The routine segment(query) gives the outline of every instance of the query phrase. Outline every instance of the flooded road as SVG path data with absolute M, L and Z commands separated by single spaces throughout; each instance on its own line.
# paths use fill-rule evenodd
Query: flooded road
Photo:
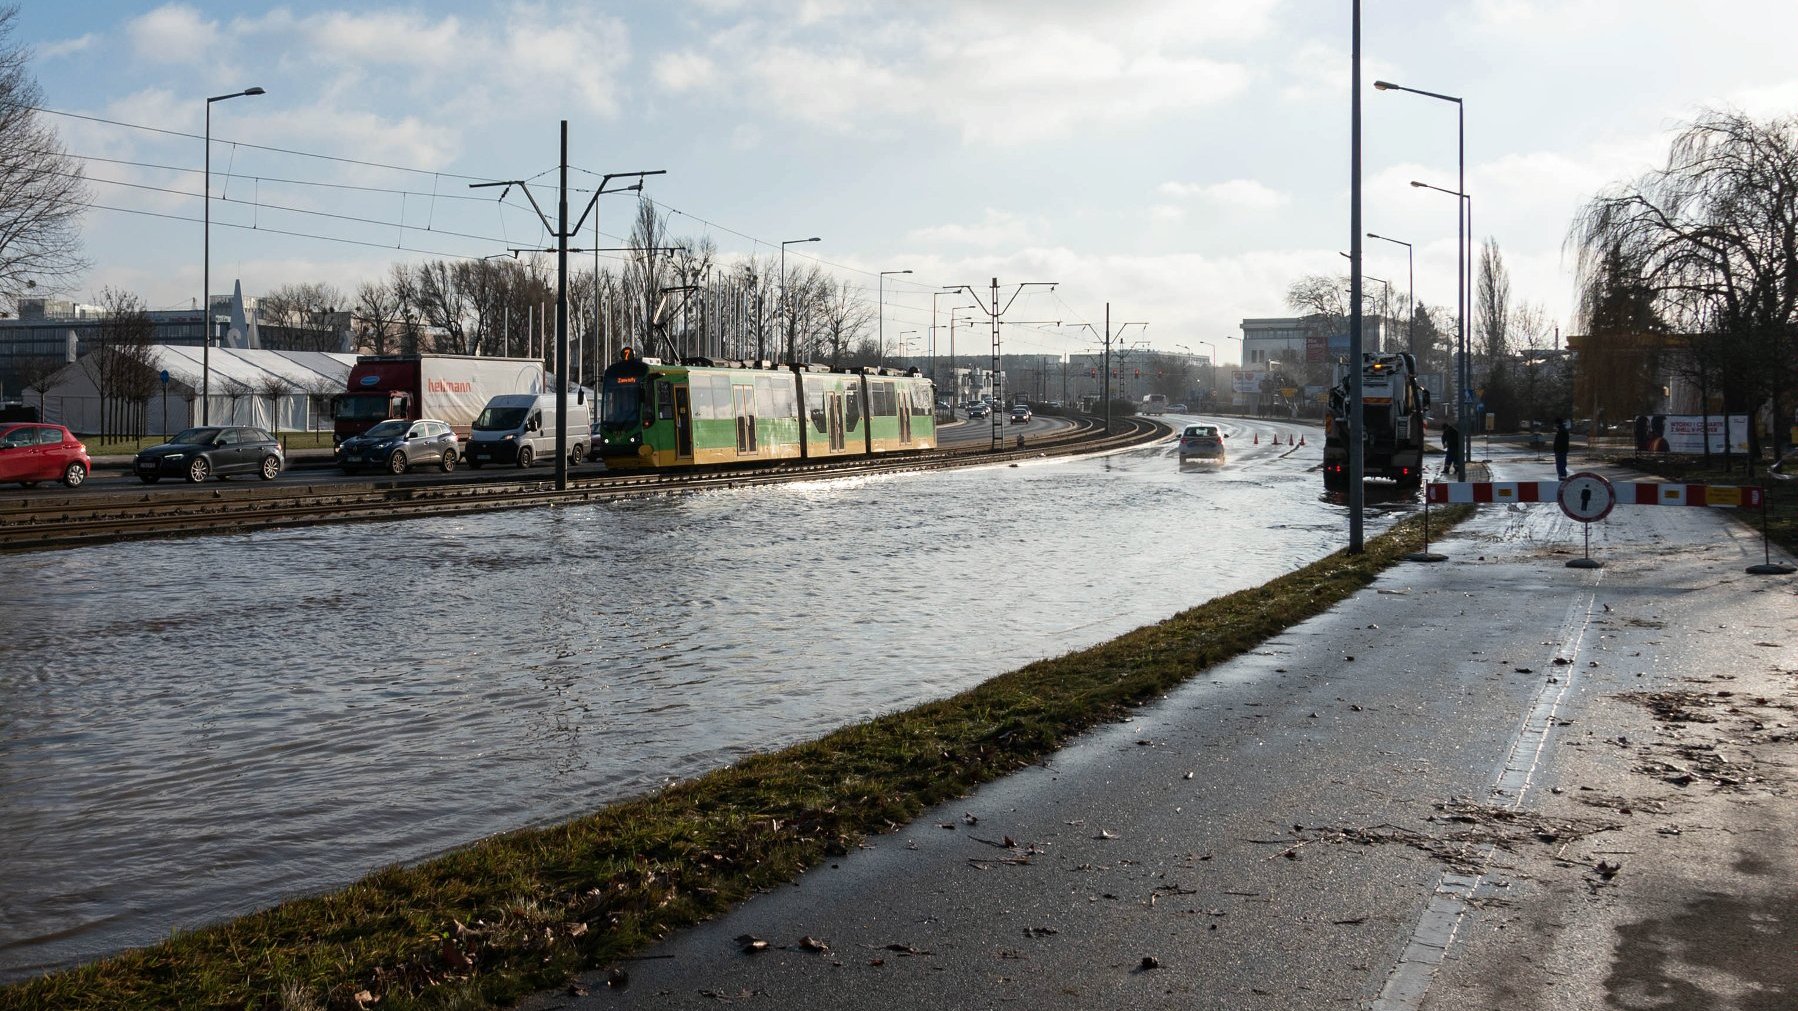
M 1033 659 L 1086 646 L 1212 597 L 1273 578 L 1343 544 L 1343 509 L 1321 499 L 1319 433 L 1289 424 L 1229 422 L 1231 462 L 1220 468 L 1180 468 L 1172 444 L 1079 461 L 735 490 L 622 503 L 125 544 L 5 558 L 14 596 L 0 616 L 0 980 L 62 966 L 349 881 L 383 864 L 411 861 L 511 827 L 551 821 L 849 723 L 944 696 Z M 1270 446 L 1273 432 L 1308 431 L 1310 447 Z M 1370 507 L 1370 533 L 1410 506 Z

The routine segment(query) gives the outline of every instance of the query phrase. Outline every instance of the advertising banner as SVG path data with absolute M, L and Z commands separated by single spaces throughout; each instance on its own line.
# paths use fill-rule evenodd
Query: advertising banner
M 1746 453 L 1748 449 L 1748 417 L 1744 415 L 1714 415 L 1707 418 L 1701 415 L 1650 416 L 1648 427 L 1649 445 L 1642 448 L 1653 451 L 1693 454 L 1704 454 L 1707 440 L 1712 454 L 1725 452 L 1725 420 L 1728 432 L 1728 453 Z
M 1261 384 L 1267 373 L 1253 370 L 1232 370 L 1232 392 L 1252 394 L 1261 392 Z

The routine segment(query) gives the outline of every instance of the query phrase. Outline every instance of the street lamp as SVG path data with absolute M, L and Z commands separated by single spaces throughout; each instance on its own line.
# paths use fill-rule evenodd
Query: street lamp
M 1467 423 L 1467 394 L 1469 379 L 1468 350 L 1468 306 L 1469 287 L 1467 280 L 1471 258 L 1468 246 L 1471 230 L 1469 201 L 1465 214 L 1458 213 L 1458 306 L 1460 318 L 1459 341 L 1460 365 L 1458 378 L 1460 387 L 1456 415 L 1463 444 L 1456 481 L 1466 481 L 1465 467 L 1470 441 Z M 1465 196 L 1465 104 L 1462 98 L 1398 85 L 1383 81 L 1374 81 L 1375 89 L 1383 91 L 1401 91 L 1456 104 L 1458 124 L 1458 188 L 1455 194 Z
M 912 274 L 911 269 L 883 271 L 879 272 L 879 283 L 877 336 L 878 353 L 877 365 L 884 366 L 884 277 L 893 274 Z
M 1470 281 L 1467 271 L 1471 266 L 1471 255 L 1464 242 L 1471 237 L 1471 198 L 1469 194 L 1413 180 L 1411 187 L 1431 190 L 1460 198 L 1458 223 L 1466 227 L 1462 248 L 1458 250 L 1458 262 L 1463 272 L 1457 281 L 1462 293 L 1459 350 L 1460 361 L 1457 375 L 1459 390 L 1456 413 L 1461 444 L 1457 481 L 1465 481 L 1465 464 L 1472 444 L 1468 414 L 1471 383 L 1469 360 L 1469 324 L 1468 317 L 1471 306 L 1469 297 Z
M 264 95 L 265 90 L 257 85 L 239 92 L 207 98 L 205 108 L 205 139 L 203 195 L 203 262 L 202 301 L 202 424 L 209 424 L 209 350 L 212 339 L 213 323 L 210 303 L 209 258 L 210 154 L 210 116 L 212 103 L 238 97 Z
M 787 361 L 790 365 L 796 359 L 795 351 L 792 314 L 788 303 L 785 285 L 785 264 L 786 246 L 793 244 L 817 242 L 822 241 L 818 236 L 800 239 L 785 240 L 780 243 L 781 254 L 780 269 L 780 301 L 787 324 Z
M 1372 233 L 1366 233 L 1368 238 L 1394 243 L 1406 247 L 1408 260 L 1408 287 L 1407 345 L 1415 360 L 1421 358 L 1414 339 L 1415 315 L 1414 270 L 1414 251 L 1411 243 Z

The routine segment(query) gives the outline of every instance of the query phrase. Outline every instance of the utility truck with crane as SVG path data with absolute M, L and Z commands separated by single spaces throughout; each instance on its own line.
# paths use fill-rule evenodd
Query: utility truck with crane
M 1361 394 L 1364 477 L 1389 479 L 1402 488 L 1419 488 L 1423 477 L 1423 453 L 1426 440 L 1425 420 L 1430 401 L 1429 392 L 1418 382 L 1416 360 L 1410 353 L 1363 353 L 1361 369 Z M 1323 460 L 1324 479 L 1326 491 L 1346 491 L 1349 486 L 1351 380 L 1346 363 L 1338 368 L 1338 382 L 1330 389 Z

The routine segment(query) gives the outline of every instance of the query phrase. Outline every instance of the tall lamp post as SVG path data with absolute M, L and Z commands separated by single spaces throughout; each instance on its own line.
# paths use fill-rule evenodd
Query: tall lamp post
M 1459 302 L 1458 307 L 1460 317 L 1459 338 L 1460 365 L 1458 372 L 1459 393 L 1456 414 L 1463 444 L 1456 480 L 1464 482 L 1466 461 L 1470 439 L 1467 422 L 1467 401 L 1469 381 L 1468 352 L 1468 291 L 1467 277 L 1470 258 L 1467 245 L 1470 228 L 1469 214 L 1457 214 L 1457 236 Z M 1458 195 L 1465 195 L 1465 104 L 1462 98 L 1398 85 L 1383 81 L 1374 81 L 1375 89 L 1383 91 L 1400 91 L 1452 103 L 1456 106 L 1458 125 Z
M 893 274 L 912 274 L 911 269 L 883 271 L 879 272 L 878 294 L 878 312 L 877 334 L 878 352 L 877 365 L 884 366 L 884 277 Z
M 1208 361 L 1206 394 L 1211 398 L 1215 398 L 1215 392 L 1218 362 L 1216 346 L 1211 342 L 1200 340 L 1194 342 L 1209 348 L 1210 354 Z
M 1469 252 L 1464 245 L 1459 251 L 1463 272 L 1458 282 L 1462 292 L 1458 379 L 1459 392 L 1456 416 L 1462 445 L 1457 476 L 1457 481 L 1465 481 L 1465 467 L 1471 444 L 1471 435 L 1468 417 L 1471 400 L 1470 388 L 1468 316 L 1470 308 L 1469 291 L 1469 280 L 1466 270 L 1471 263 Z M 1428 189 L 1459 198 L 1458 219 L 1464 226 L 1471 223 L 1471 195 L 1414 180 L 1410 184 L 1415 188 Z
M 785 240 L 780 243 L 781 248 L 779 294 L 781 309 L 786 318 L 787 340 L 787 362 L 791 364 L 796 360 L 792 314 L 788 302 L 785 284 L 785 259 L 787 245 L 822 241 L 819 236 L 799 239 Z
M 256 85 L 239 92 L 207 98 L 205 108 L 205 141 L 203 196 L 203 259 L 202 304 L 202 424 L 209 424 L 209 382 L 210 378 L 209 351 L 213 333 L 213 321 L 210 304 L 209 253 L 210 163 L 210 116 L 213 103 L 238 97 L 264 95 L 264 89 Z
M 1408 280 L 1407 284 L 1408 302 L 1407 331 L 1407 347 L 1414 358 L 1420 358 L 1414 339 L 1415 311 L 1414 272 L 1414 251 L 1411 243 L 1367 232 L 1367 237 L 1404 246 L 1407 250 L 1408 264 Z

